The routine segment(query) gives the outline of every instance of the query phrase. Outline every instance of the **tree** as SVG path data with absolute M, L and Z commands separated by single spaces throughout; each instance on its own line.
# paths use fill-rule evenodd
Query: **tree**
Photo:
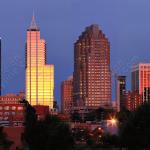
M 60 120 L 58 117 L 54 116 L 49 116 L 51 115 L 46 116 L 44 120 L 37 120 L 36 114 L 34 108 L 26 101 L 24 101 L 24 102 L 26 109 L 26 115 L 25 127 L 25 131 L 23 135 L 23 141 L 25 146 L 29 148 L 29 150 L 60 150 L 58 149 L 65 150 L 69 150 L 72 148 L 73 144 L 73 140 L 71 132 L 68 125 Z
M 31 106 L 27 100 L 23 99 L 23 100 L 19 102 L 22 103 L 23 103 L 25 108 L 25 127 L 27 128 L 24 128 L 28 130 L 29 129 L 30 130 L 32 126 L 34 126 L 36 124 L 37 120 L 36 110 Z
M 75 141 L 81 143 L 86 143 L 89 138 L 89 133 L 90 133 L 88 129 L 80 128 L 74 128 L 72 132 L 73 132 L 73 136 Z
M 32 134 L 32 131 L 34 128 L 37 122 L 37 117 L 35 109 L 31 106 L 27 100 L 24 99 L 19 102 L 23 104 L 24 104 L 25 110 L 25 121 L 24 126 L 25 124 L 25 130 L 23 134 L 22 135 L 21 139 L 24 146 L 24 149 L 28 149 L 29 145 L 28 147 L 29 144 L 27 143 L 30 143 L 30 137 L 32 136 L 31 132 Z
M 82 119 L 79 113 L 77 112 L 75 112 L 71 114 L 71 120 L 75 122 L 81 122 L 82 120 Z
M 95 121 L 96 120 L 96 116 L 95 111 L 92 111 L 86 114 L 86 121 Z
M 57 117 L 53 116 L 48 116 L 44 119 L 46 120 L 37 121 L 37 122 L 32 130 L 30 130 L 30 137 L 26 137 L 28 138 L 27 144 L 28 142 L 29 148 L 31 150 L 60 150 L 58 149 L 65 150 L 70 150 L 70 148 L 72 148 L 73 143 L 73 139 L 71 135 L 71 133 L 69 129 L 68 125 L 60 121 Z
M 117 114 L 117 117 L 120 123 L 125 123 L 129 118 L 132 113 L 128 110 L 128 109 L 124 108 Z
M 114 116 L 115 114 L 114 110 L 110 108 L 108 109 L 100 107 L 101 108 L 99 108 L 95 110 L 93 110 L 88 113 L 87 112 L 86 119 L 88 121 L 101 121 L 109 118 L 109 116 Z
M 141 150 L 145 148 L 150 149 L 150 103 L 144 103 L 143 105 L 139 107 L 136 111 L 131 114 L 129 118 L 125 123 L 120 126 L 120 134 L 121 146 L 124 147 L 128 148 L 129 150 L 132 149 L 136 150 L 140 149 Z

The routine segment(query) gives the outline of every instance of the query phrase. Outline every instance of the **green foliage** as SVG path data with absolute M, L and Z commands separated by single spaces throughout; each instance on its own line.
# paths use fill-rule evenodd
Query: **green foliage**
M 20 102 L 23 103 L 25 107 L 26 110 L 25 115 L 25 126 L 27 130 L 30 130 L 34 125 L 35 123 L 36 125 L 37 119 L 36 112 L 34 108 L 28 103 L 29 102 L 24 99 L 24 100 Z
M 37 120 L 36 113 L 35 115 L 35 111 L 25 100 L 26 110 L 26 116 L 25 131 L 23 137 L 24 145 L 28 145 L 26 146 L 31 150 L 70 150 L 72 147 L 74 143 L 73 144 L 73 139 L 68 125 L 61 121 L 55 116 L 45 116 L 47 117 L 43 120 Z
M 101 108 L 101 107 L 97 109 L 92 111 L 87 114 L 86 119 L 88 121 L 100 121 L 110 118 L 108 117 L 115 114 L 115 113 L 113 109 L 109 109 Z
M 73 138 L 72 140 L 71 134 L 69 128 L 66 124 L 62 122 L 56 117 L 51 116 L 47 116 L 45 120 L 42 121 L 38 121 L 30 133 L 31 137 L 28 137 L 28 143 L 31 150 L 51 150 L 49 149 L 56 150 L 60 150 L 58 149 L 64 150 L 68 150 L 72 147 L 73 143 Z
M 73 134 L 74 140 L 80 143 L 86 143 L 87 139 L 88 141 L 89 135 L 89 131 L 87 129 L 75 128 L 74 130 L 73 128 L 73 132 L 72 130 Z
M 123 123 L 127 121 L 132 113 L 128 110 L 125 108 L 123 108 L 117 115 L 117 117 L 120 123 Z
M 101 139 L 101 141 L 102 145 L 109 146 L 116 146 L 116 148 L 119 144 L 119 137 L 116 135 L 104 134 Z
M 89 113 L 86 115 L 86 121 L 95 121 L 96 120 L 96 116 L 95 111 L 93 111 Z
M 82 119 L 79 113 L 78 112 L 74 112 L 71 116 L 71 120 L 74 122 L 81 122 L 82 120 Z
M 91 146 L 95 145 L 95 141 L 91 138 L 89 136 L 89 139 L 87 141 L 87 145 Z
M 140 149 L 149 148 L 150 150 L 150 103 L 145 103 L 134 112 L 130 115 L 129 119 L 120 126 L 120 134 L 121 146 L 123 147 L 127 147 L 129 149 Z

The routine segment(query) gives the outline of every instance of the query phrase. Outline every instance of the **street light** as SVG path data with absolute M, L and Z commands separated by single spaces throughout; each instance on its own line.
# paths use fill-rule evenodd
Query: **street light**
M 117 124 L 117 119 L 116 118 L 112 118 L 111 117 L 110 122 L 112 126 L 116 126 Z

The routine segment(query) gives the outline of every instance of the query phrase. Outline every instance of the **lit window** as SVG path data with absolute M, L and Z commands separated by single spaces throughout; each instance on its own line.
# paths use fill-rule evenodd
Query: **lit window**
M 23 107 L 18 107 L 18 110 L 23 110 Z
M 16 110 L 16 107 L 14 106 L 12 106 L 12 110 Z
M 5 110 L 9 110 L 9 106 L 5 106 L 4 108 Z

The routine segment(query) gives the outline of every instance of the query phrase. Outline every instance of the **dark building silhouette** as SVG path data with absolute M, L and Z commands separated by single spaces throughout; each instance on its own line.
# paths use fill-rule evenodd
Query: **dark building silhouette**
M 110 62 L 110 44 L 104 33 L 103 33 L 101 29 L 99 29 L 98 25 L 92 25 L 88 27 L 87 27 L 83 33 L 79 36 L 79 38 L 74 45 L 74 59 L 73 90 L 73 95 L 74 105 L 78 107 L 78 106 L 87 108 L 96 109 L 105 105 L 109 105 L 111 101 L 111 83 Z
M 125 103 L 126 88 L 126 76 L 117 76 L 116 79 L 116 92 L 117 106 L 117 110 L 118 112 L 123 108 L 126 106 Z

